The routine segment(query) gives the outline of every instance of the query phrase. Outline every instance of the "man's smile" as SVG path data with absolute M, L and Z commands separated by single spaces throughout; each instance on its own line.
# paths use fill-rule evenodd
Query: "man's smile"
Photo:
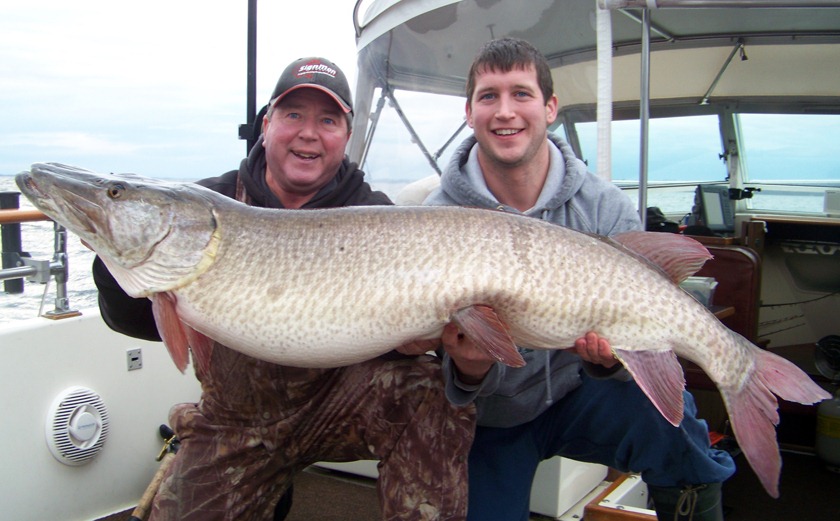
M 301 151 L 297 151 L 291 150 L 292 154 L 297 157 L 306 160 L 316 159 L 319 155 L 320 154 L 314 153 Z

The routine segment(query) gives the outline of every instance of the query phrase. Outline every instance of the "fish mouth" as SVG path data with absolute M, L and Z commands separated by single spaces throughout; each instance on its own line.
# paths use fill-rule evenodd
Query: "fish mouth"
M 62 202 L 62 206 L 66 211 L 68 215 L 72 214 L 72 216 L 81 229 L 75 232 L 80 235 L 82 230 L 91 234 L 98 234 L 98 228 L 95 223 L 102 220 L 101 215 L 105 212 L 100 206 L 85 198 L 76 196 L 69 194 L 67 200 Z
M 26 197 L 31 199 L 34 198 L 42 201 L 46 195 L 44 191 L 40 189 L 40 188 L 31 174 L 25 171 L 15 175 L 15 181 L 19 189 L 23 192 Z
M 48 194 L 49 190 L 48 186 L 44 187 L 37 181 L 32 173 L 28 172 L 21 172 L 15 176 L 15 181 L 19 189 L 36 208 L 55 221 L 56 214 L 59 213 L 54 201 Z
M 21 172 L 15 178 L 16 183 L 21 191 L 32 203 L 39 210 L 56 222 L 62 222 L 71 221 L 67 227 L 80 236 L 85 232 L 95 234 L 97 230 L 96 223 L 103 213 L 103 209 L 88 197 L 81 196 L 69 191 L 61 190 L 61 185 L 65 183 L 73 183 L 73 168 L 59 165 L 35 163 L 29 172 Z M 49 194 L 63 192 L 63 197 L 54 197 Z

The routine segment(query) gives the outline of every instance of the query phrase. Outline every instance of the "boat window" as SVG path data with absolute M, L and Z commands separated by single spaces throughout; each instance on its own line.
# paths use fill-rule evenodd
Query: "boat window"
M 551 132 L 567 140 L 566 128 L 561 122 L 557 121 L 549 128 L 550 132 Z
M 692 208 L 696 184 L 706 182 L 727 182 L 727 166 L 720 156 L 722 149 L 718 119 L 716 115 L 651 118 L 649 126 L 648 179 L 649 187 L 646 206 L 657 206 L 666 214 L 683 215 Z M 620 120 L 612 122 L 612 181 L 621 186 L 637 186 L 639 181 L 640 155 L 640 122 L 636 120 Z M 583 156 L 592 171 L 596 171 L 597 138 L 595 121 L 575 124 Z
M 406 185 L 437 173 L 434 168 L 400 118 L 396 109 L 392 103 L 385 103 L 363 167 L 369 181 L 375 189 L 383 191 L 392 198 Z M 394 96 L 403 113 L 430 156 L 435 160 L 441 170 L 446 166 L 454 151 L 465 137 L 472 133 L 468 126 L 447 143 L 463 122 L 465 113 L 463 97 L 438 95 L 397 90 Z M 381 94 L 378 89 L 374 96 L 374 105 Z
M 810 213 L 823 213 L 825 188 L 840 186 L 840 157 L 837 153 L 836 137 L 840 132 L 840 115 L 802 114 L 738 114 L 742 146 L 744 184 L 761 188 L 746 202 L 748 209 Z
M 651 119 L 649 127 L 649 156 L 648 179 L 650 183 L 698 182 L 725 181 L 727 176 L 726 164 L 719 157 L 722 150 L 717 116 L 704 115 Z M 613 121 L 612 128 L 612 179 L 618 183 L 637 183 L 639 179 L 640 137 L 640 123 L 636 120 Z M 596 122 L 576 124 L 576 128 L 584 157 L 589 159 L 590 168 L 594 170 L 594 159 L 596 155 Z

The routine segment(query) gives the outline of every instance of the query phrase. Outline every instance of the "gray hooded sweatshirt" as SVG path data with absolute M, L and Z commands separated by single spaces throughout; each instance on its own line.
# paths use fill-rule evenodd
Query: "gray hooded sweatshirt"
M 450 358 L 444 353 L 444 370 L 447 381 L 447 395 L 452 404 L 463 405 L 475 401 L 478 412 L 478 425 L 491 427 L 511 427 L 532 421 L 552 404 L 580 385 L 582 366 L 591 376 L 627 379 L 629 375 L 618 366 L 616 372 L 584 362 L 576 355 L 565 350 L 531 350 L 519 348 L 527 364 L 521 368 L 511 368 L 497 362 L 480 385 L 471 386 L 459 381 Z M 556 135 L 549 134 L 550 163 L 547 179 L 535 206 L 523 214 L 585 232 L 607 236 L 628 231 L 641 229 L 639 215 L 628 197 L 616 186 L 588 172 L 585 164 L 575 156 L 570 146 Z M 461 144 L 442 175 L 440 187 L 428 196 L 424 204 L 493 208 L 514 213 L 523 213 L 500 203 L 487 188 L 478 162 L 476 140 L 471 136 Z

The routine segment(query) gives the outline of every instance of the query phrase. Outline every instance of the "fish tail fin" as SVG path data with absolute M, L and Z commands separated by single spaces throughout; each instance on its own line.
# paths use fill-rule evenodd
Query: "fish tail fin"
M 768 494 L 775 498 L 779 498 L 779 479 L 781 468 L 781 459 L 777 442 L 775 427 L 779 423 L 778 404 L 774 393 L 784 399 L 809 404 L 831 397 L 828 393 L 813 382 L 808 375 L 792 363 L 768 351 L 762 350 L 750 344 L 756 355 L 756 366 L 749 380 L 739 391 L 720 389 L 727 408 L 735 436 L 748 461 Z
M 452 314 L 451 320 L 458 326 L 462 333 L 472 340 L 478 347 L 486 351 L 497 360 L 511 367 L 523 367 L 525 363 L 514 342 L 506 325 L 491 307 L 484 305 L 474 305 L 459 310 Z
M 739 392 L 720 390 L 727 409 L 735 436 L 742 451 L 768 494 L 775 498 L 779 497 L 779 479 L 781 467 L 781 459 L 776 439 L 775 426 L 778 422 L 777 403 L 775 398 L 762 383 L 752 381 Z
M 759 349 L 757 357 L 757 376 L 773 393 L 785 400 L 805 404 L 813 404 L 831 398 L 830 394 L 816 383 L 803 371 L 797 366 L 788 360 L 769 351 Z

